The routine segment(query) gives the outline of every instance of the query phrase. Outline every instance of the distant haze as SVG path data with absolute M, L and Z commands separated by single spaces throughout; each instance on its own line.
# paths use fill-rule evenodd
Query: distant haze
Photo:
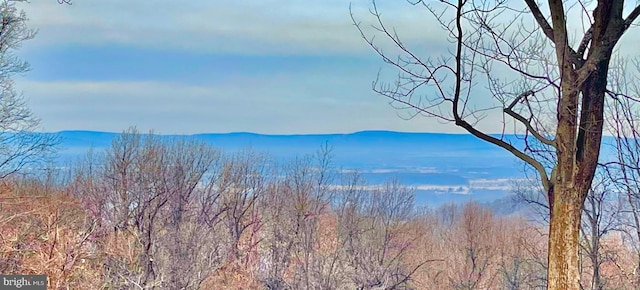
M 187 136 L 171 135 L 164 135 L 160 138 L 192 138 L 206 142 L 228 153 L 248 149 L 266 154 L 283 163 L 298 157 L 316 153 L 325 145 L 330 147 L 335 171 L 338 175 L 358 172 L 371 186 L 381 184 L 396 177 L 401 183 L 416 188 L 416 198 L 419 203 L 425 205 L 435 205 L 451 201 L 462 201 L 473 199 L 484 201 L 492 201 L 510 194 L 513 182 L 524 177 L 525 167 L 522 163 L 505 151 L 481 141 L 470 135 L 460 134 L 405 133 L 382 131 L 368 131 L 348 134 L 306 135 L 264 135 L 248 133 L 213 134 L 200 134 Z M 65 131 L 60 133 L 63 141 L 59 161 L 67 164 L 83 156 L 91 149 L 95 152 L 101 152 L 110 146 L 115 133 L 80 131 Z

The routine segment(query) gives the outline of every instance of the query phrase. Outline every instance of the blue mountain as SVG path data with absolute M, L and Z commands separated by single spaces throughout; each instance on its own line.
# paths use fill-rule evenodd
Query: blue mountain
M 503 198 L 510 194 L 510 182 L 525 177 L 525 165 L 511 154 L 504 150 L 467 134 L 413 133 L 384 131 L 365 131 L 348 134 L 273 135 L 249 133 L 215 133 L 188 135 L 161 135 L 161 138 L 190 138 L 203 141 L 225 152 L 233 152 L 249 148 L 255 151 L 265 153 L 279 160 L 289 160 L 295 157 L 315 153 L 323 146 L 330 146 L 335 166 L 346 172 L 356 170 L 371 184 L 380 184 L 392 178 L 397 178 L 400 182 L 416 188 L 417 201 L 423 204 L 436 205 L 446 202 L 465 201 L 471 199 L 489 202 Z M 61 140 L 60 162 L 67 162 L 80 158 L 91 149 L 95 152 L 103 151 L 110 146 L 117 133 L 86 131 L 63 131 L 59 133 Z M 504 138 L 516 145 L 522 145 L 521 136 L 509 135 Z M 611 138 L 605 139 L 605 143 L 613 143 Z M 611 151 L 610 147 L 604 146 L 605 150 Z

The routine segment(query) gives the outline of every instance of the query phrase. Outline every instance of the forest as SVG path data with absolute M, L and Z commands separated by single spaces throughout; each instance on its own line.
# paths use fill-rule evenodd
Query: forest
M 9 178 L 2 182 L 0 225 L 0 273 L 46 273 L 52 289 L 542 289 L 546 288 L 547 246 L 547 208 L 539 189 L 523 184 L 515 196 L 531 210 L 519 214 L 497 215 L 480 203 L 449 204 L 435 208 L 415 205 L 413 190 L 393 179 L 372 189 L 356 172 L 340 176 L 332 165 L 330 148 L 322 147 L 314 154 L 296 157 L 287 162 L 277 162 L 265 154 L 248 150 L 228 154 L 204 143 L 184 138 L 163 139 L 129 129 L 118 136 L 104 153 L 93 152 L 67 169 L 54 168 L 37 177 Z M 586 201 L 581 234 L 580 267 L 584 289 L 636 289 L 640 280 L 640 235 L 637 187 L 636 171 L 617 174 L 603 172 Z
M 479 139 L 524 163 L 528 179 L 513 182 L 513 199 L 526 209 L 510 215 L 495 214 L 484 204 L 471 201 L 465 204 L 417 205 L 414 189 L 393 178 L 382 184 L 369 184 L 357 171 L 337 175 L 330 146 L 323 146 L 314 154 L 290 157 L 286 162 L 250 148 L 232 153 L 190 138 L 165 138 L 131 128 L 118 135 L 108 149 L 91 151 L 67 166 L 52 165 L 60 141 L 56 134 L 47 134 L 15 83 L 31 68 L 17 53 L 23 42 L 36 36 L 21 5 L 32 5 L 25 0 L 1 0 L 0 7 L 0 273 L 17 275 L 46 274 L 51 289 L 544 289 L 555 290 L 602 289 L 640 289 L 640 133 L 638 129 L 640 62 L 632 49 L 620 49 L 640 14 L 640 5 L 619 0 L 523 2 L 516 6 L 507 1 L 407 1 L 406 5 L 420 10 L 430 27 L 425 39 L 403 33 L 383 11 L 398 12 L 397 7 L 372 0 L 364 11 L 361 3 L 345 5 L 343 23 L 349 23 L 362 46 L 396 76 L 380 69 L 369 89 L 386 99 L 402 118 L 424 117 Z M 265 122 L 291 114 L 279 124 L 318 126 L 315 102 L 304 105 L 314 110 L 294 110 L 299 93 L 273 95 L 262 99 L 248 97 L 246 92 L 226 93 L 253 84 L 252 76 L 233 83 L 233 76 L 257 70 L 232 70 L 260 57 L 245 58 L 253 48 L 272 49 L 263 60 L 262 75 L 277 75 L 277 64 L 290 57 L 293 74 L 280 78 L 286 80 L 308 68 L 302 62 L 319 64 L 323 59 L 312 55 L 325 48 L 352 42 L 337 38 L 333 44 L 315 38 L 335 33 L 306 34 L 301 38 L 314 48 L 293 45 L 288 32 L 314 26 L 300 19 L 314 14 L 305 9 L 289 20 L 298 25 L 270 26 L 261 17 L 278 9 L 264 9 L 258 17 L 240 17 L 267 31 L 236 24 L 197 31 L 189 45 L 197 45 L 212 37 L 214 47 L 239 39 L 243 49 L 212 53 L 228 69 L 205 82 L 231 85 L 225 87 L 173 86 L 193 93 L 178 103 L 216 96 L 215 108 L 223 107 L 211 124 L 232 124 L 250 119 L 242 115 L 247 108 L 278 107 Z M 128 104 L 112 111 L 121 115 L 101 115 L 108 123 L 142 114 L 143 105 L 122 115 L 137 97 L 148 97 L 148 103 L 161 103 L 154 95 L 173 85 L 167 76 L 160 82 L 131 75 L 129 81 L 97 75 L 92 80 L 79 70 L 74 78 L 62 80 L 45 73 L 25 84 L 49 93 L 74 94 L 76 103 L 89 93 L 108 88 L 110 94 L 129 87 Z M 134 43 L 145 37 L 111 29 L 120 22 L 111 20 L 89 28 L 102 29 L 109 37 L 74 49 L 97 49 L 97 43 L 113 41 L 103 51 Z M 89 107 L 110 106 L 111 95 L 70 111 L 50 103 L 67 126 L 81 126 L 74 118 Z M 361 109 L 366 103 L 350 97 L 353 92 L 339 92 L 337 97 L 317 100 L 330 113 L 346 103 Z M 310 85 L 315 75 L 296 83 L 305 95 L 320 97 L 315 90 L 342 81 L 333 71 L 331 84 Z M 338 63 L 363 64 L 350 52 L 321 55 Z M 78 16 L 49 20 L 52 27 L 64 27 Z M 186 27 L 203 29 L 207 23 L 176 21 Z M 152 34 L 163 35 L 171 30 L 150 25 Z M 153 111 L 158 116 L 176 108 L 171 105 Z M 205 59 L 208 47 L 190 55 Z M 129 45 L 129 53 L 151 52 Z M 56 7 L 74 4 L 69 0 L 57 0 Z M 279 56 L 278 46 L 294 50 Z M 399 22 L 422 23 L 408 16 Z M 173 43 L 162 40 L 151 45 L 164 46 Z M 612 144 L 603 144 L 603 136 L 611 136 Z M 240 109 L 229 105 L 242 98 Z M 88 123 L 99 116 L 79 118 Z M 194 112 L 196 105 L 179 107 Z M 199 16 L 188 10 L 184 18 Z

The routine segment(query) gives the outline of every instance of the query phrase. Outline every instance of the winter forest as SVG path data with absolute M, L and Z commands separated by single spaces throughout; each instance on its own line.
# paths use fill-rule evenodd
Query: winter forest
M 630 1 L 488 1 L 311 1 L 185 2 L 131 3 L 118 0 L 108 4 L 66 0 L 50 1 L 0 0 L 0 275 L 46 275 L 48 289 L 530 289 L 568 290 L 640 289 L 640 88 L 640 59 L 637 54 L 639 5 Z M 406 183 L 390 169 L 385 180 L 371 180 L 372 171 L 344 167 L 335 159 L 360 156 L 375 146 L 387 149 L 360 159 L 391 168 L 415 163 L 438 178 L 481 176 L 473 181 L 491 190 L 509 185 L 507 196 L 489 202 L 469 185 Z M 206 130 L 225 132 L 268 132 L 260 140 L 279 140 L 286 158 L 256 149 L 252 143 L 239 150 L 224 150 L 223 139 L 208 143 L 195 137 Z M 460 167 L 459 160 L 484 157 L 482 166 L 503 169 L 504 156 L 474 144 L 456 157 L 459 137 L 474 139 L 513 158 L 520 169 L 503 179 L 482 179 L 482 167 Z M 301 154 L 297 134 L 320 140 L 330 131 L 335 141 L 374 136 L 348 151 L 328 141 L 318 143 L 315 151 Z M 105 147 L 94 147 L 97 141 L 64 148 L 76 141 L 65 130 L 88 130 L 95 136 L 120 131 Z M 465 199 L 429 204 L 419 184 L 445 189 L 447 195 L 465 195 Z M 427 147 L 396 131 L 435 132 L 447 142 Z M 421 163 L 430 158 L 450 167 L 449 176 Z M 408 147 L 418 152 L 413 163 L 406 162 Z M 377 133 L 341 133 L 377 129 Z

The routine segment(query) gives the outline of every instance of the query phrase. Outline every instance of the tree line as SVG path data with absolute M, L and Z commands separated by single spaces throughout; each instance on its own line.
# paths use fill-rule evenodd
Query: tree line
M 547 284 L 547 216 L 529 214 L 497 215 L 480 203 L 449 204 L 434 208 L 416 205 L 413 190 L 392 179 L 381 185 L 370 185 L 356 173 L 340 174 L 331 161 L 331 151 L 325 147 L 312 154 L 281 162 L 252 150 L 225 153 L 207 144 L 188 138 L 163 138 L 131 129 L 120 134 L 105 152 L 91 152 L 68 169 L 50 169 L 45 175 L 7 178 L 2 185 L 0 223 L 0 273 L 46 273 L 52 289 L 434 289 L 544 289 Z M 636 289 L 640 284 L 640 258 L 637 195 L 621 190 L 636 186 L 611 170 L 603 172 L 587 198 L 580 241 L 580 272 L 583 289 Z M 533 203 L 542 196 L 539 187 L 521 186 L 517 198 L 535 204 L 526 208 L 544 207 L 546 202 Z
M 379 78 L 373 84 L 374 91 L 389 98 L 394 106 L 409 112 L 409 118 L 426 115 L 459 127 L 480 139 L 507 150 L 532 168 L 541 188 L 521 195 L 544 212 L 546 248 L 546 262 L 538 263 L 534 253 L 523 258 L 524 264 L 484 257 L 481 253 L 494 253 L 495 247 L 481 247 L 481 241 L 501 237 L 470 229 L 481 226 L 475 218 L 464 218 L 468 209 L 480 220 L 502 220 L 474 205 L 451 211 L 448 229 L 452 235 L 458 227 L 467 229 L 455 240 L 466 245 L 457 265 L 441 264 L 457 256 L 439 247 L 411 263 L 406 252 L 419 246 L 411 241 L 421 224 L 440 225 L 440 219 L 418 222 L 417 218 L 435 217 L 433 213 L 416 213 L 408 189 L 393 181 L 374 190 L 364 190 L 358 177 L 336 188 L 323 161 L 313 166 L 306 158 L 282 166 L 253 151 L 227 157 L 204 145 L 187 140 L 168 144 L 154 137 L 126 131 L 105 155 L 92 156 L 72 175 L 41 180 L 15 177 L 26 169 L 36 168 L 55 147 L 56 136 L 32 133 L 39 129 L 39 120 L 28 109 L 21 95 L 14 90 L 12 76 L 28 71 L 28 64 L 15 57 L 14 50 L 36 33 L 26 26 L 27 17 L 15 7 L 23 0 L 3 0 L 0 7 L 0 177 L 4 181 L 3 220 L 9 232 L 3 234 L 3 266 L 11 272 L 26 264 L 35 269 L 62 269 L 55 283 L 71 281 L 98 281 L 113 288 L 188 287 L 246 279 L 239 284 L 279 288 L 339 287 L 369 289 L 393 289 L 431 285 L 461 289 L 502 287 L 506 278 L 514 289 L 525 287 L 576 290 L 589 286 L 594 289 L 637 287 L 638 261 L 621 262 L 629 257 L 639 257 L 638 173 L 637 88 L 633 72 L 640 67 L 619 55 L 618 44 L 640 15 L 640 6 L 622 1 L 549 1 L 545 4 L 527 0 L 520 6 L 504 1 L 408 1 L 419 9 L 423 9 L 448 42 L 448 52 L 438 57 L 420 56 L 414 42 L 405 42 L 398 31 L 387 23 L 374 0 L 370 9 L 373 25 L 368 28 L 352 13 L 353 23 L 374 52 L 399 73 L 397 79 L 387 83 Z M 532 263 L 546 269 L 546 276 L 522 280 L 522 271 L 498 270 L 500 264 L 518 268 Z M 601 160 L 602 135 L 609 132 L 617 138 L 613 147 L 617 155 L 611 160 Z M 77 248 L 101 255 L 100 271 L 69 272 L 75 267 L 99 267 L 73 250 Z M 483 130 L 485 116 L 502 113 L 502 134 L 496 135 Z M 522 133 L 523 145 L 516 146 L 503 137 L 512 121 L 514 133 Z M 419 282 L 418 274 L 439 263 L 440 270 L 426 282 Z M 484 82 L 487 99 L 479 100 L 477 86 Z M 333 241 L 334 245 L 320 251 L 321 241 Z M 213 279 L 209 272 L 219 266 L 222 273 Z M 76 278 L 89 273 L 101 273 L 90 279 Z M 199 261 L 189 264 L 168 262 L 169 257 L 178 261 Z M 197 245 L 193 240 L 223 241 Z M 333 230 L 323 237 L 322 230 L 333 224 Z M 434 244 L 447 239 L 442 233 Z M 30 210 L 16 212 L 14 205 Z M 618 279 L 632 284 L 615 284 Z M 423 240 L 422 246 L 435 245 Z

